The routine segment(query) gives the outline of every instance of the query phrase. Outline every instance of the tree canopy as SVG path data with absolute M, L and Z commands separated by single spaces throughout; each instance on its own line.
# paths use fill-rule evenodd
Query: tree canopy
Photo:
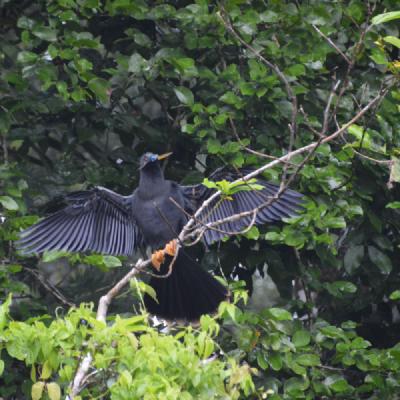
M 129 399 L 232 399 L 249 398 L 290 399 L 315 398 L 388 399 L 400 395 L 400 231 L 399 8 L 397 0 L 291 1 L 207 1 L 53 0 L 0 0 L 0 155 L 0 398 L 59 399 L 63 397 Z M 282 223 L 254 227 L 208 248 L 202 260 L 203 267 L 225 277 L 234 296 L 232 303 L 222 303 L 216 315 L 203 317 L 197 326 L 171 326 L 166 331 L 151 321 L 142 306 L 142 294 L 152 292 L 145 282 L 146 273 L 131 277 L 129 289 L 118 293 L 105 317 L 96 319 L 97 302 L 137 261 L 97 254 L 44 253 L 43 257 L 22 257 L 13 244 L 18 232 L 63 205 L 62 194 L 99 185 L 129 195 L 138 183 L 137 161 L 144 151 L 175 153 L 165 166 L 166 177 L 189 184 L 202 182 L 216 167 L 252 170 L 265 166 L 262 177 L 305 194 L 304 211 Z M 227 182 L 204 181 L 229 195 Z M 83 370 L 80 383 L 74 388 L 74 380 Z

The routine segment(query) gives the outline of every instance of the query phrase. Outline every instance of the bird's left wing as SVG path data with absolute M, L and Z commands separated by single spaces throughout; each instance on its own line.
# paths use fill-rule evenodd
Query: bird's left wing
M 261 206 L 256 215 L 255 220 L 255 224 L 279 221 L 283 218 L 292 216 L 302 209 L 301 205 L 303 196 L 299 193 L 287 188 L 277 199 L 273 199 L 279 190 L 279 185 L 265 181 L 261 179 L 257 179 L 256 184 L 259 190 L 252 190 L 250 185 L 245 189 L 225 198 L 220 196 L 213 200 L 211 204 L 204 209 L 198 217 L 200 224 L 211 224 L 237 214 L 251 211 Z M 220 240 L 225 237 L 231 232 L 233 233 L 242 230 L 252 222 L 253 214 L 248 214 L 236 220 L 224 222 L 214 227 L 217 229 L 207 229 L 204 234 L 204 239 L 207 244 Z M 202 184 L 189 186 L 182 186 L 183 192 L 188 205 L 186 208 L 190 213 L 194 214 L 202 204 L 206 200 L 217 190 L 207 187 Z M 243 170 L 234 173 L 219 169 L 213 173 L 210 177 L 213 181 L 219 181 L 223 180 L 232 181 L 237 179 L 252 171 L 248 170 Z
M 81 252 L 88 250 L 113 255 L 131 255 L 139 244 L 140 236 L 139 230 L 133 218 L 131 208 L 131 196 L 123 196 L 102 187 L 97 187 L 92 190 L 82 191 L 69 194 L 66 198 L 68 206 L 45 218 L 20 233 L 20 238 L 16 243 L 18 249 L 24 254 L 40 253 L 46 250 L 64 250 L 70 252 Z

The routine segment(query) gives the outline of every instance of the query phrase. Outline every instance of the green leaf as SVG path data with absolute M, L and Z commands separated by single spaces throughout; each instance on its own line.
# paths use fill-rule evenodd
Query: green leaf
M 0 360 L 0 375 L 1 377 L 4 371 L 5 365 L 5 364 L 3 360 Z
M 128 71 L 134 74 L 138 74 L 140 72 L 146 67 L 148 63 L 146 59 L 144 59 L 139 53 L 135 53 L 129 58 L 128 67 Z
M 384 253 L 375 247 L 373 246 L 368 246 L 368 254 L 371 261 L 380 269 L 382 273 L 386 275 L 390 273 L 392 270 L 392 263 L 390 258 Z
M 7 110 L 1 110 L 0 108 L 0 135 L 6 135 L 10 128 L 11 122 L 11 113 Z
M 276 351 L 269 356 L 268 360 L 271 367 L 274 371 L 278 371 L 282 369 L 283 364 L 282 355 Z
M 267 232 L 265 236 L 265 240 L 276 241 L 280 241 L 281 239 L 281 234 L 277 232 Z
M 41 381 L 40 381 L 33 384 L 31 390 L 31 394 L 32 400 L 40 400 L 42 397 L 43 392 L 45 385 L 45 383 Z
M 122 266 L 122 263 L 120 259 L 114 256 L 106 255 L 104 256 L 103 257 L 103 261 L 106 267 L 111 268 L 119 267 Z
M 16 201 L 10 197 L 8 196 L 0 196 L 0 204 L 6 209 L 12 211 L 18 210 L 19 207 Z
M 11 306 L 12 297 L 11 292 L 7 297 L 7 298 L 0 306 L 0 332 L 3 330 L 7 323 L 9 310 L 10 304 Z
M 288 399 L 291 398 L 296 399 L 304 397 L 304 393 L 305 389 L 309 386 L 309 382 L 307 380 L 293 377 L 284 380 L 284 389 L 286 396 L 284 397 Z
M 50 399 L 51 400 L 60 400 L 61 396 L 61 390 L 59 385 L 55 382 L 51 382 L 46 385 L 48 395 Z
M 371 19 L 372 23 L 373 24 L 375 25 L 383 23 L 388 22 L 395 19 L 400 19 L 400 11 L 391 11 L 393 12 L 389 12 L 377 15 Z
M 43 40 L 53 42 L 53 41 L 57 41 L 57 31 L 49 27 L 43 26 L 36 26 L 32 31 L 33 35 Z
M 285 244 L 289 246 L 293 246 L 294 247 L 299 248 L 303 247 L 305 242 L 306 238 L 301 232 L 285 227 L 283 233 L 283 239 Z
M 63 81 L 60 81 L 56 83 L 56 87 L 59 93 L 66 99 L 68 99 L 69 95 L 68 91 L 68 87 L 67 83 Z
M 392 157 L 391 159 L 392 161 L 390 171 L 389 186 L 393 183 L 391 182 L 395 182 L 399 183 L 400 181 L 400 158 L 396 157 Z
M 309 332 L 305 330 L 300 330 L 295 332 L 292 338 L 292 341 L 296 348 L 303 347 L 307 346 L 310 342 L 311 338 L 311 336 Z
M 41 376 L 40 377 L 41 379 L 46 380 L 50 377 L 52 373 L 52 369 L 48 360 L 46 360 L 43 365 L 42 368 Z
M 266 370 L 268 367 L 268 363 L 265 357 L 265 354 L 261 351 L 257 353 L 257 362 L 260 368 L 264 370 Z
M 135 290 L 139 291 L 142 294 L 146 294 L 152 298 L 157 304 L 158 302 L 156 292 L 154 288 L 142 281 L 140 281 L 135 278 L 130 280 L 130 287 Z
M 94 93 L 99 100 L 103 102 L 107 102 L 109 99 L 109 82 L 104 79 L 100 78 L 93 78 L 88 82 L 88 86 L 90 90 Z
M 22 51 L 18 53 L 17 60 L 19 63 L 26 64 L 31 64 L 35 62 L 38 58 L 38 55 L 35 53 L 27 51 Z
M 191 58 L 185 57 L 181 57 L 183 58 L 173 58 L 170 60 L 173 65 L 177 67 L 180 71 L 185 72 L 190 72 L 194 70 L 195 68 L 195 63 L 193 59 Z
M 218 139 L 209 139 L 207 142 L 207 149 L 210 154 L 218 154 L 221 150 L 222 145 Z
M 395 46 L 395 47 L 400 48 L 400 38 L 399 38 L 392 36 L 387 36 L 383 38 L 384 41 Z
M 330 294 L 336 297 L 343 297 L 343 293 L 355 293 L 357 290 L 357 288 L 353 283 L 345 281 L 336 281 L 332 283 L 324 283 L 323 286 L 328 290 Z
M 301 354 L 295 358 L 295 361 L 299 364 L 305 366 L 316 366 L 321 364 L 320 359 L 318 355 L 314 354 Z
M 322 328 L 321 329 L 321 333 L 326 336 L 330 338 L 342 338 L 344 337 L 344 333 L 343 330 L 337 327 L 330 325 L 331 326 L 326 326 Z
M 232 320 L 232 321 L 236 322 L 237 317 L 239 313 L 239 309 L 233 304 L 227 302 L 223 302 L 219 304 L 218 312 L 221 316 L 222 315 L 225 313 L 229 314 L 228 315 Z
M 292 316 L 287 310 L 279 308 L 269 308 L 267 312 L 272 318 L 277 320 L 280 321 L 288 320 L 292 320 Z
M 386 208 L 396 209 L 400 208 L 400 201 L 393 201 L 395 202 L 391 202 L 386 205 Z
M 35 21 L 25 16 L 22 16 L 18 19 L 17 24 L 18 28 L 22 29 L 31 30 L 33 27 L 35 23 Z
M 244 234 L 244 235 L 247 239 L 254 240 L 258 240 L 260 235 L 259 229 L 255 226 L 252 226 L 249 231 Z
M 330 388 L 334 391 L 339 393 L 346 392 L 352 389 L 352 388 L 344 378 L 343 379 L 339 379 L 330 385 Z
M 388 60 L 385 52 L 380 48 L 373 48 L 371 52 L 370 58 L 377 64 L 380 65 L 386 65 L 388 64 Z
M 241 104 L 241 99 L 231 91 L 228 91 L 218 99 L 227 104 L 235 106 L 236 108 L 240 108 Z
M 152 43 L 152 42 L 148 36 L 140 32 L 138 33 L 136 33 L 133 35 L 135 43 L 136 43 L 140 46 L 147 47 L 151 47 Z
M 324 225 L 325 226 L 334 229 L 341 229 L 346 227 L 346 222 L 343 216 L 336 217 L 330 216 L 329 217 L 325 217 L 323 221 Z
M 397 301 L 395 300 L 400 300 L 400 290 L 397 290 L 393 291 L 390 295 L 390 300 Z
M 174 88 L 174 91 L 180 102 L 186 105 L 191 106 L 194 104 L 194 98 L 193 94 L 190 89 L 189 89 L 185 87 L 182 86 Z
M 355 272 L 356 269 L 360 267 L 362 259 L 363 259 L 364 255 L 364 246 L 360 245 L 356 245 L 354 246 L 350 246 L 347 250 L 344 257 L 344 267 L 347 273 L 351 274 Z
M 102 268 L 113 268 L 120 267 L 122 264 L 120 259 L 114 256 L 105 255 L 99 254 L 92 254 L 83 258 L 83 262 L 92 265 Z
M 61 250 L 49 250 L 51 251 L 46 251 L 43 253 L 42 260 L 47 263 L 52 262 L 62 257 L 64 257 L 68 255 L 69 254 L 65 251 Z
M 303 64 L 296 64 L 291 66 L 285 70 L 285 73 L 290 76 L 295 76 L 295 77 L 303 75 L 305 75 L 306 70 Z

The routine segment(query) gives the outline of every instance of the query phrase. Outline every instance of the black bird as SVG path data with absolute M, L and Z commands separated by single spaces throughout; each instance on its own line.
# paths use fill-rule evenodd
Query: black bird
M 190 186 L 183 186 L 173 181 L 165 180 L 159 161 L 169 156 L 171 152 L 161 155 L 146 153 L 140 158 L 140 182 L 136 190 L 130 196 L 123 196 L 103 187 L 96 187 L 92 190 L 76 192 L 66 196 L 69 205 L 21 232 L 17 247 L 24 254 L 40 253 L 46 250 L 64 250 L 70 252 L 83 252 L 88 250 L 111 255 L 132 255 L 140 244 L 148 245 L 154 250 L 166 248 L 155 253 L 152 257 L 155 273 L 163 275 L 167 273 L 174 250 L 173 242 L 187 221 L 187 215 L 194 213 L 215 190 L 201 184 Z M 201 268 L 187 253 L 186 249 L 181 249 L 173 266 L 171 274 L 166 278 L 151 277 L 150 284 L 155 290 L 158 302 L 146 295 L 145 302 L 149 312 L 166 319 L 197 320 L 202 314 L 214 312 L 220 302 L 226 298 L 228 290 L 210 274 Z M 251 210 L 264 203 L 278 192 L 279 186 L 259 179 L 257 183 L 263 189 L 239 191 L 230 197 L 219 197 L 202 212 L 198 219 L 205 223 L 211 223 L 238 213 Z M 277 221 L 293 215 L 300 209 L 302 195 L 294 191 L 287 189 L 278 199 L 258 212 L 255 224 Z M 218 226 L 218 230 L 206 230 L 203 239 L 206 245 L 226 237 L 226 232 L 239 231 L 248 225 L 252 219 L 252 214 L 237 220 L 224 223 Z M 233 173 L 220 169 L 212 174 L 212 180 L 219 181 L 225 179 L 229 181 L 239 178 L 241 172 Z M 174 199 L 175 205 L 170 198 Z

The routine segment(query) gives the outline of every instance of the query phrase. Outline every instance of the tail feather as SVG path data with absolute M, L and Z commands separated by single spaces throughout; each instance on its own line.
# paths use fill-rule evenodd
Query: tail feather
M 145 305 L 149 312 L 162 318 L 170 320 L 181 320 L 194 321 L 199 319 L 201 315 L 214 312 L 217 309 L 220 302 L 226 299 L 228 293 L 226 288 L 215 279 L 212 275 L 205 271 L 182 250 L 178 255 L 174 265 L 170 276 L 166 278 L 151 277 L 150 284 L 156 292 L 158 303 L 146 294 L 144 298 Z M 167 256 L 166 260 L 162 265 L 158 275 L 164 275 L 167 273 L 172 257 Z

